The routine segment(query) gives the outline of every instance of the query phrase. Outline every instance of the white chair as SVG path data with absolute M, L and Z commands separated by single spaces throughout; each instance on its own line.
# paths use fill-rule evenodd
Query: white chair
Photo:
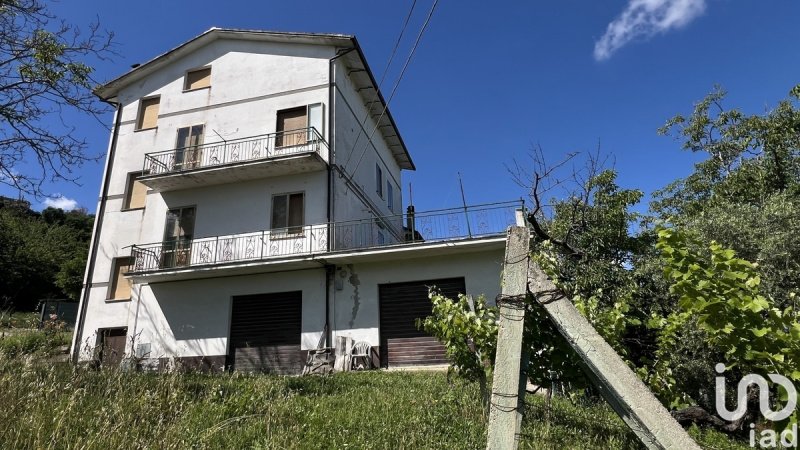
M 362 341 L 357 341 L 353 346 L 351 356 L 351 369 L 372 369 L 372 363 L 371 346 L 368 342 Z M 357 360 L 360 358 L 365 361 L 365 365 L 358 365 Z

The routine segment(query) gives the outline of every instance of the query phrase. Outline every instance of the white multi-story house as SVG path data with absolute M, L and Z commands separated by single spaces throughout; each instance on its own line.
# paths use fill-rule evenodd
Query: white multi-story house
M 339 335 L 370 344 L 376 367 L 443 363 L 443 348 L 417 328 L 413 320 L 429 314 L 428 286 L 435 285 L 448 294 L 466 293 L 494 298 L 498 291 L 506 226 L 513 224 L 519 202 L 458 208 L 424 213 L 403 206 L 401 172 L 416 168 L 354 36 L 250 31 L 214 28 L 97 88 L 95 93 L 116 108 L 73 349 L 75 360 L 99 359 L 104 364 L 117 364 L 125 354 L 155 365 L 174 360 L 189 366 L 299 373 L 308 350 L 331 345 Z

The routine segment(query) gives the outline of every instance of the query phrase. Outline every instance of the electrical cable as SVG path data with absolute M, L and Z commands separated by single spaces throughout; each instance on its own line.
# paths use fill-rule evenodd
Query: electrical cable
M 351 173 L 353 177 L 363 158 L 375 132 L 379 126 L 381 120 L 385 114 L 391 101 L 396 93 L 402 79 L 427 28 L 438 4 L 439 0 L 435 0 L 418 34 L 413 46 L 401 71 L 384 106 L 383 110 L 378 118 L 372 131 L 355 167 Z
M 387 75 L 403 36 L 412 16 L 416 4 L 416 0 L 414 0 L 404 22 L 399 35 L 396 41 L 377 87 L 377 89 L 380 89 Z M 374 103 L 371 103 L 369 108 L 364 117 L 359 128 L 359 131 L 344 166 L 346 167 L 350 160 L 364 130 L 367 120 L 371 115 Z

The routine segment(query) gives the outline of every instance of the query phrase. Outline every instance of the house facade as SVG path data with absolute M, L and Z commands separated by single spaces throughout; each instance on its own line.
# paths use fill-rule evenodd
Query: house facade
M 263 32 L 214 28 L 96 89 L 96 94 L 116 108 L 72 352 L 75 360 L 96 359 L 110 365 L 132 356 L 142 364 L 161 367 L 177 362 L 196 367 L 299 374 L 309 349 L 331 346 L 339 335 L 369 343 L 375 366 L 393 367 L 444 363 L 442 347 L 415 327 L 415 319 L 429 314 L 428 286 L 438 286 L 445 294 L 498 295 L 506 227 L 515 223 L 521 203 L 515 202 L 424 212 L 403 205 L 401 173 L 416 168 L 355 38 L 343 35 Z

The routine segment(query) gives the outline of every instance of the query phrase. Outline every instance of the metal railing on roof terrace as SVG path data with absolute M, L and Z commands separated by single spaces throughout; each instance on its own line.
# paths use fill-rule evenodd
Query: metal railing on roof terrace
M 515 201 L 445 209 L 416 213 L 412 210 L 407 213 L 359 220 L 308 225 L 246 233 L 139 245 L 134 245 L 132 251 L 134 262 L 130 272 L 146 272 L 158 270 L 276 259 L 299 256 L 307 256 L 324 253 L 457 240 L 478 239 L 503 235 L 508 227 L 516 223 L 516 211 L 524 208 L 523 201 Z
M 224 165 L 265 160 L 306 153 L 317 153 L 323 160 L 327 161 L 328 155 L 328 145 L 315 128 L 311 127 L 301 129 L 274 133 L 226 141 L 179 148 L 163 151 L 149 153 L 145 155 L 143 170 L 150 176 L 155 175 L 163 175 Z

